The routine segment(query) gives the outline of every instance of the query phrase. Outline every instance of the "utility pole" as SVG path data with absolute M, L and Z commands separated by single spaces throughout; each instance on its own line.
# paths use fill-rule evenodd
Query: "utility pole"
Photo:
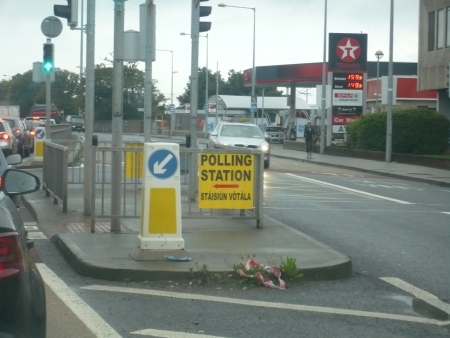
M 125 0 L 114 0 L 115 4 L 114 13 L 115 13 L 114 22 L 114 44 L 113 67 L 113 81 L 112 104 L 112 148 L 121 148 L 123 135 L 123 67 L 124 39 L 123 35 L 124 29 L 124 4 Z M 113 151 L 112 157 L 111 176 L 111 233 L 120 233 L 121 229 L 121 220 L 120 216 L 121 202 L 122 156 L 121 151 Z
M 87 12 L 86 35 L 86 69 L 85 100 L 85 134 L 84 163 L 84 181 L 83 185 L 84 191 L 84 215 L 89 216 L 96 212 L 92 210 L 95 188 L 95 180 L 94 175 L 91 169 L 94 165 L 94 155 L 92 143 L 94 127 L 94 113 L 95 101 L 94 97 L 95 85 L 95 6 L 96 0 L 87 0 Z M 82 35 L 84 32 L 82 29 Z
M 197 126 L 198 104 L 198 69 L 199 47 L 199 29 L 200 7 L 200 1 L 196 0 L 191 0 L 192 4 L 191 32 L 191 65 L 190 88 L 190 125 L 191 147 L 197 148 Z

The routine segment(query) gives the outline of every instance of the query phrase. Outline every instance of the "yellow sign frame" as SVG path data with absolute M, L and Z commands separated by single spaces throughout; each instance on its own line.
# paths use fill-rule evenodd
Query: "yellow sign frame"
M 231 153 L 201 153 L 198 158 L 199 170 L 199 180 L 198 205 L 200 209 L 252 209 L 254 205 L 255 154 Z

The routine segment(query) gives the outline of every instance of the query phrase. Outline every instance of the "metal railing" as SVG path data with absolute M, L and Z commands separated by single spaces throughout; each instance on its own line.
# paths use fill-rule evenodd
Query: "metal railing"
M 258 228 L 262 228 L 263 212 L 263 168 L 264 156 L 259 150 L 238 148 L 216 149 L 209 149 L 187 148 L 180 147 L 180 184 L 182 208 L 182 218 L 191 219 L 220 218 L 234 218 L 255 220 Z M 198 157 L 202 154 L 226 154 L 230 153 L 251 154 L 255 156 L 254 170 L 254 204 L 252 209 L 203 209 L 198 207 Z M 121 198 L 120 218 L 141 218 L 141 199 L 145 161 L 142 143 L 129 143 L 122 147 L 115 148 L 106 143 L 93 148 L 94 158 L 92 171 L 95 183 L 92 218 L 107 218 L 118 217 L 111 212 L 111 165 L 114 152 L 121 152 L 122 157 L 121 186 L 120 190 Z M 83 141 L 71 140 L 57 141 L 63 145 L 45 141 L 44 164 L 44 185 L 46 190 L 53 194 L 55 199 L 63 202 L 63 211 L 67 212 L 67 192 L 69 184 L 76 185 L 80 188 L 84 181 L 84 171 L 90 168 L 83 168 L 83 154 L 84 150 Z

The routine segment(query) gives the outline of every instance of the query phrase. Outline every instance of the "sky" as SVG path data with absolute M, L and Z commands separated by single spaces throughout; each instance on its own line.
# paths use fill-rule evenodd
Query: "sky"
M 253 49 L 253 34 L 255 34 L 255 66 L 260 66 L 323 62 L 325 0 L 209 0 L 201 3 L 212 7 L 211 15 L 201 20 L 213 22 L 207 37 L 200 38 L 199 55 L 199 68 L 207 66 L 213 73 L 218 69 L 225 80 L 229 70 L 243 71 L 252 67 Z M 7 80 L 17 73 L 23 73 L 31 69 L 33 62 L 42 61 L 42 46 L 48 38 L 41 32 L 41 25 L 44 19 L 53 15 L 53 4 L 66 5 L 66 0 L 0 0 L 0 24 L 3 32 L 0 36 L 1 45 L 0 80 Z M 191 37 L 179 33 L 190 33 L 191 0 L 153 0 L 156 7 L 156 48 L 174 52 L 158 51 L 152 67 L 153 75 L 161 92 L 170 100 L 171 92 L 171 57 L 173 53 L 173 103 L 177 103 L 176 97 L 183 94 L 189 79 L 191 63 Z M 375 52 L 380 49 L 384 54 L 382 61 L 389 62 L 390 8 L 391 0 L 327 0 L 327 33 L 368 33 L 368 61 L 376 61 Z M 418 62 L 418 22 L 419 0 L 394 0 L 394 19 L 393 60 L 397 62 Z M 96 14 L 95 63 L 106 63 L 103 59 L 110 58 L 114 48 L 114 0 L 96 0 L 95 9 Z M 80 30 L 71 30 L 65 18 L 60 18 L 63 24 L 62 34 L 51 39 L 55 46 L 55 67 L 80 73 Z M 127 0 L 125 4 L 125 30 L 139 31 L 139 6 L 146 0 Z M 297 95 L 311 104 L 315 104 L 315 97 L 299 90 Z M 79 0 L 79 25 L 81 21 L 81 4 L 84 3 L 84 24 L 86 20 L 87 0 Z M 221 3 L 232 6 L 250 7 L 257 10 L 217 6 Z M 256 29 L 253 32 L 253 16 L 255 12 Z M 139 68 L 145 71 L 145 63 L 139 63 Z

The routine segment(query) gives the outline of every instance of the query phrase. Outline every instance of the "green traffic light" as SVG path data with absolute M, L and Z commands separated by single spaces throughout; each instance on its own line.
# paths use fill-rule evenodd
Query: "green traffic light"
M 46 72 L 50 72 L 53 71 L 53 64 L 49 62 L 48 62 L 44 64 L 43 67 Z

